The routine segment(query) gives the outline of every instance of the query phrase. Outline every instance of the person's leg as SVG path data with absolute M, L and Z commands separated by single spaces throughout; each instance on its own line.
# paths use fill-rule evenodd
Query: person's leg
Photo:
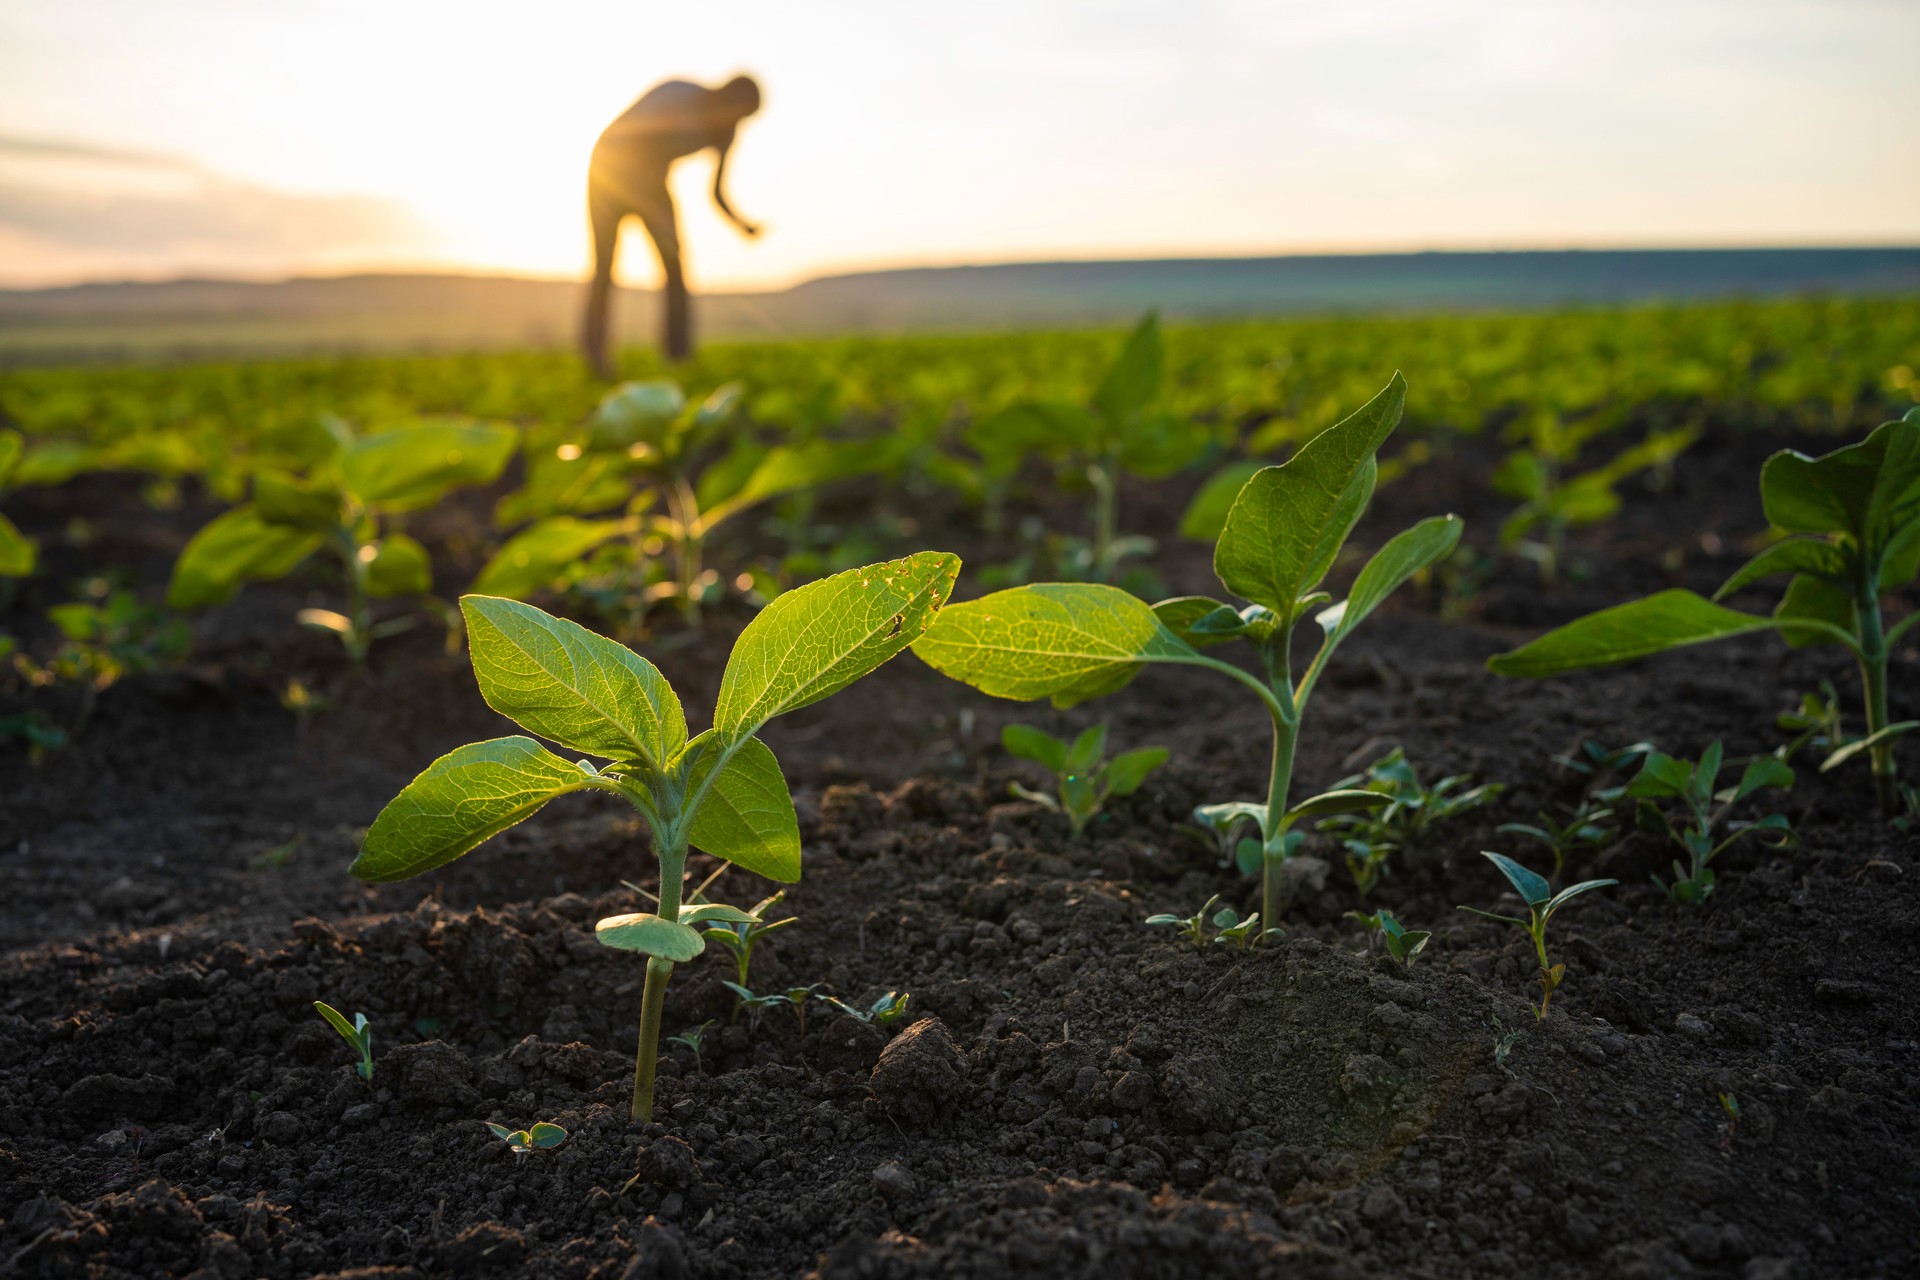
M 589 293 L 582 341 L 585 357 L 598 376 L 609 379 L 614 375 L 610 353 L 608 317 L 612 284 L 612 276 L 622 211 L 606 192 L 597 190 L 590 180 L 588 205 L 594 243 L 595 267 Z
M 638 203 L 637 212 L 653 241 L 663 270 L 664 328 L 662 343 L 665 356 L 672 361 L 684 360 L 692 354 L 692 343 L 689 294 L 686 285 L 675 210 L 664 181 Z

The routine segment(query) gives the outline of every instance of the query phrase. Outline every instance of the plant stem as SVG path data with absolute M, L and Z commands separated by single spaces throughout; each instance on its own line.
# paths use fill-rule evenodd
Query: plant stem
M 363 664 L 370 648 L 371 608 L 367 590 L 368 562 L 360 557 L 361 548 L 356 539 L 349 534 L 343 534 L 337 546 L 346 568 L 347 612 L 350 630 L 342 638 L 351 659 L 356 665 Z
M 698 501 L 691 488 L 683 479 L 677 479 L 670 497 L 670 503 L 678 530 L 677 541 L 678 582 L 681 594 L 683 615 L 689 626 L 700 626 L 701 612 L 695 593 L 701 570 L 701 537 L 696 531 L 696 523 L 699 517 Z
M 1881 731 L 1888 723 L 1887 682 L 1888 651 L 1877 592 L 1868 591 L 1855 595 L 1856 628 L 1859 640 L 1858 660 L 1863 679 L 1868 735 Z M 1884 740 L 1870 748 L 1871 766 L 1878 801 L 1883 814 L 1893 816 L 1900 810 L 1894 760 L 1894 742 Z
M 1109 576 L 1111 548 L 1116 535 L 1117 505 L 1116 461 L 1111 453 L 1087 467 L 1087 476 L 1095 492 L 1093 541 L 1090 550 L 1090 569 L 1094 582 L 1105 582 Z
M 633 1120 L 648 1121 L 652 1115 L 660 1028 L 666 989 L 673 967 L 672 961 L 657 956 L 648 958 L 646 971 L 636 1057 L 636 1063 L 630 1115 Z M 657 914 L 667 921 L 677 921 L 680 909 L 686 849 L 684 842 L 676 848 L 661 850 L 661 874 L 660 897 Z
M 1262 916 L 1267 928 L 1275 928 L 1286 904 L 1283 899 L 1286 886 L 1286 860 L 1283 844 L 1286 833 L 1284 821 L 1298 730 L 1297 720 L 1289 722 L 1276 718 L 1274 724 L 1274 744 L 1267 798 L 1268 821 L 1263 827 L 1262 886 Z

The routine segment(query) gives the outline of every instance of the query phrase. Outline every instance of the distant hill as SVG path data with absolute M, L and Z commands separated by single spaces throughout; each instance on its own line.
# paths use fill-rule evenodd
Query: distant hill
M 1155 305 L 1173 320 L 1341 311 L 1516 309 L 1824 292 L 1842 294 L 1920 293 L 1920 247 L 1396 254 L 1007 264 L 880 271 L 822 277 L 775 293 L 711 293 L 700 300 L 699 328 L 708 337 L 1116 323 Z M 487 348 L 570 344 L 585 289 L 579 281 L 443 274 L 370 274 L 261 283 L 219 280 L 88 284 L 54 289 L 0 290 L 0 362 L 10 364 L 277 352 Z M 651 294 L 626 289 L 616 298 L 617 331 L 631 342 L 649 339 L 655 320 Z

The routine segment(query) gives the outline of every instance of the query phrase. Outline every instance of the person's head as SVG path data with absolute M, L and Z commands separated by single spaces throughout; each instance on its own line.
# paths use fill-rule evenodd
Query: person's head
M 742 119 L 757 112 L 761 105 L 761 93 L 756 81 L 744 74 L 733 78 L 718 90 L 720 100 L 733 115 Z

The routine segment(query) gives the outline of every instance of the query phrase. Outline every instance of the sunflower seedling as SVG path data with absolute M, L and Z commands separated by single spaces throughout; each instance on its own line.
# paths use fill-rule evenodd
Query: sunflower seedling
M 747 988 L 732 982 L 723 982 L 736 996 L 736 1011 L 746 1009 L 750 1016 L 750 1025 L 757 1028 L 760 1016 L 765 1010 L 786 1005 L 793 1010 L 799 1036 L 804 1039 L 806 1002 L 814 997 L 823 983 L 817 983 L 795 987 L 763 995 L 757 995 Z
M 1361 897 L 1370 893 L 1386 870 L 1390 853 L 1417 843 L 1429 827 L 1483 805 L 1505 790 L 1502 784 L 1485 784 L 1459 789 L 1472 781 L 1471 775 L 1452 775 L 1427 788 L 1401 748 L 1396 747 L 1361 773 L 1335 782 L 1333 790 L 1358 789 L 1374 792 L 1387 798 L 1383 806 L 1370 810 L 1337 814 L 1318 823 L 1318 829 L 1338 834 L 1345 849 L 1348 866 Z
M 1233 908 L 1227 907 L 1215 912 L 1212 918 L 1212 924 L 1218 932 L 1213 939 L 1214 944 L 1236 946 L 1243 951 L 1250 949 L 1256 939 L 1270 935 L 1281 936 L 1285 931 L 1279 928 L 1259 929 L 1259 913 L 1252 913 L 1243 920 Z
M 750 965 L 754 952 L 761 940 L 771 933 L 796 922 L 799 917 L 791 916 L 772 922 L 766 920 L 766 913 L 785 899 L 785 890 L 780 890 L 763 900 L 746 913 L 749 918 L 744 920 L 714 921 L 701 927 L 708 944 L 721 946 L 735 962 L 737 984 L 743 988 L 748 987 Z
M 1064 814 L 1077 837 L 1110 797 L 1131 795 L 1170 755 L 1163 747 L 1142 748 L 1105 759 L 1106 725 L 1101 723 L 1083 732 L 1070 744 L 1027 725 L 1007 725 L 1002 732 L 1002 744 L 1011 755 L 1041 764 L 1055 775 L 1058 795 L 1028 789 L 1017 782 L 1010 784 L 1011 794 Z
M 1530 678 L 1627 661 L 1685 646 L 1773 630 L 1792 647 L 1833 644 L 1851 653 L 1861 674 L 1867 734 L 1830 755 L 1823 768 L 1832 769 L 1861 756 L 1869 758 L 1880 808 L 1891 817 L 1901 806 L 1894 747 L 1900 737 L 1920 727 L 1920 721 L 1889 722 L 1887 662 L 1902 638 L 1920 619 L 1916 611 L 1889 629 L 1883 617 L 1883 599 L 1920 578 L 1920 406 L 1898 421 L 1883 424 L 1862 441 L 1815 458 L 1789 449 L 1777 452 L 1764 464 L 1759 485 L 1767 519 L 1784 537 L 1752 558 L 1716 591 L 1716 601 L 1774 574 L 1791 574 L 1784 596 L 1768 617 L 1737 611 L 1678 588 L 1588 615 L 1489 661 L 1491 671 Z
M 1121 589 L 1100 584 L 1051 583 L 1012 588 L 944 609 L 913 651 L 937 670 L 994 696 L 1016 700 L 1051 699 L 1056 707 L 1068 707 L 1121 689 L 1150 663 L 1206 668 L 1243 685 L 1268 713 L 1272 723 L 1272 756 L 1264 801 L 1208 806 L 1202 817 L 1217 831 L 1243 821 L 1258 828 L 1263 888 L 1260 917 L 1271 924 L 1282 917 L 1286 862 L 1298 845 L 1293 825 L 1304 818 L 1386 805 L 1391 798 L 1366 790 L 1336 790 L 1290 804 L 1289 795 L 1302 713 L 1333 652 L 1397 587 L 1453 551 L 1462 523 L 1453 516 L 1429 518 L 1389 540 L 1360 571 L 1346 600 L 1336 605 L 1320 586 L 1370 499 L 1377 479 L 1376 453 L 1400 419 L 1406 383 L 1396 374 L 1386 389 L 1351 417 L 1318 434 L 1281 465 L 1260 469 L 1242 485 L 1226 517 L 1214 551 L 1214 570 L 1227 590 L 1251 602 L 1241 608 L 1206 597 L 1182 597 L 1149 606 Z M 1318 651 L 1297 681 L 1292 676 L 1292 640 L 1309 617 L 1324 633 Z M 1259 675 L 1200 652 L 1208 646 L 1237 639 L 1250 643 L 1259 661 Z
M 801 872 L 798 819 L 773 750 L 755 735 L 773 717 L 813 704 L 879 667 L 918 637 L 951 592 L 960 562 L 952 555 L 926 552 L 822 579 L 780 596 L 748 623 L 735 643 L 723 673 L 710 729 L 690 738 L 679 698 L 655 666 L 616 642 L 519 602 L 474 595 L 463 598 L 470 652 L 481 692 L 490 707 L 544 738 L 610 763 L 565 760 L 524 735 L 465 745 L 433 763 L 378 815 L 351 871 L 373 882 L 396 881 L 437 869 L 533 814 L 555 797 L 588 789 L 612 792 L 633 804 L 649 830 L 660 870 L 658 910 L 603 918 L 595 928 L 600 943 L 647 956 L 631 1113 L 634 1119 L 650 1119 L 664 993 L 674 965 L 698 958 L 709 941 L 698 926 L 715 922 L 758 923 L 750 913 L 719 903 L 682 904 L 690 846 L 774 881 L 793 883 Z
M 1147 917 L 1145 923 L 1154 926 L 1169 926 L 1175 928 L 1181 937 L 1191 942 L 1197 947 L 1204 948 L 1209 942 L 1208 931 L 1209 921 L 1220 896 L 1215 894 L 1192 916 L 1183 917 L 1170 913 L 1160 913 Z
M 1581 848 L 1596 849 L 1612 841 L 1615 832 L 1610 823 L 1615 811 L 1588 798 L 1583 798 L 1565 821 L 1558 821 L 1542 810 L 1537 812 L 1538 824 L 1510 822 L 1501 824 L 1496 830 L 1502 833 L 1522 835 L 1545 844 L 1553 855 L 1552 878 L 1561 875 L 1567 855 Z
M 1547 880 L 1502 854 L 1483 851 L 1483 855 L 1499 869 L 1528 907 L 1529 917 L 1524 919 L 1465 906 L 1458 908 L 1486 918 L 1511 924 L 1522 929 L 1533 943 L 1539 966 L 1539 981 L 1544 995 L 1535 1010 L 1537 1021 L 1545 1018 L 1552 996 L 1565 979 L 1565 965 L 1550 963 L 1546 943 L 1547 926 L 1554 913 L 1574 897 L 1594 889 L 1615 885 L 1619 882 L 1612 879 L 1589 880 L 1568 887 L 1555 894 Z
M 1790 788 L 1794 782 L 1794 771 L 1775 755 L 1760 756 L 1749 762 L 1734 787 L 1715 788 L 1723 763 L 1723 744 L 1715 742 L 1696 763 L 1653 752 L 1646 757 L 1640 773 L 1627 785 L 1626 794 L 1638 802 L 1636 817 L 1642 829 L 1665 835 L 1685 851 L 1687 862 L 1674 861 L 1671 885 L 1654 875 L 1653 879 L 1674 902 L 1698 904 L 1712 894 L 1716 878 L 1710 864 L 1720 853 L 1741 839 L 1752 835 L 1774 849 L 1791 847 L 1797 840 L 1786 817 L 1776 812 L 1754 822 L 1731 822 L 1727 818 L 1735 805 L 1762 788 Z M 1678 801 L 1684 814 L 1678 822 L 1660 806 L 1659 801 Z
M 371 1050 L 372 1034 L 369 1022 L 364 1013 L 356 1013 L 351 1023 L 331 1005 L 315 1000 L 313 1004 L 317 1012 L 347 1043 L 360 1057 L 355 1069 L 362 1080 L 370 1082 L 373 1075 L 373 1060 Z
M 1346 915 L 1366 925 L 1370 931 L 1378 933 L 1387 952 L 1403 968 L 1411 968 L 1414 958 L 1425 949 L 1431 937 L 1430 931 L 1407 931 L 1387 909 L 1381 909 L 1370 914 L 1350 910 Z
M 873 1002 L 868 1008 L 862 1009 L 831 996 L 817 997 L 835 1009 L 862 1022 L 883 1026 L 889 1026 L 903 1019 L 906 1014 L 911 997 L 910 993 L 888 991 Z
M 679 1045 L 688 1049 L 694 1055 L 696 1072 L 703 1072 L 702 1049 L 706 1035 L 715 1024 L 715 1020 L 709 1020 L 696 1027 L 691 1028 L 681 1033 L 667 1038 L 668 1043 Z
M 511 1130 L 504 1126 L 484 1120 L 485 1127 L 497 1138 L 504 1142 L 518 1162 L 537 1149 L 552 1149 L 562 1144 L 569 1135 L 561 1126 L 548 1122 L 538 1122 L 526 1130 Z

